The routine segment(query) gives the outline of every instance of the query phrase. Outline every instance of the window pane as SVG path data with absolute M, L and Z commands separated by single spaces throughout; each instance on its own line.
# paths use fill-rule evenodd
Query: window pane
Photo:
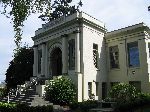
M 93 44 L 93 57 L 94 65 L 97 69 L 98 67 L 98 45 L 97 44 Z
M 41 64 L 42 54 L 42 50 L 38 50 L 38 73 L 41 73 Z
M 92 92 L 92 82 L 88 82 L 88 95 L 91 96 Z
M 73 39 L 68 42 L 69 44 L 69 68 L 70 70 L 74 70 L 75 68 L 75 40 Z
M 148 43 L 149 55 L 150 58 L 150 43 Z
M 138 43 L 136 42 L 131 42 L 133 43 L 128 43 L 128 57 L 129 63 L 129 67 L 139 67 L 140 65 L 139 56 Z
M 110 58 L 110 67 L 113 68 L 119 68 L 119 51 L 118 46 L 113 46 L 109 48 Z

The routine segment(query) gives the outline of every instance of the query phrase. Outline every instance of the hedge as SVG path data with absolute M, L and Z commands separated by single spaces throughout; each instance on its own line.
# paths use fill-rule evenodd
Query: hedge
M 25 104 L 19 104 L 9 103 L 11 104 L 7 103 L 4 103 L 0 102 L 0 112 L 53 112 L 53 107 L 51 105 L 47 106 L 41 106 L 31 107 Z

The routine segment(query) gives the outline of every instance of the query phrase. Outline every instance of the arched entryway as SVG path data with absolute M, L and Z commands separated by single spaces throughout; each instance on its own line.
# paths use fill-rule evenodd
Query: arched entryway
M 62 75 L 62 52 L 60 48 L 58 47 L 56 48 L 54 48 L 51 53 L 50 59 L 50 63 L 52 64 L 50 64 L 52 76 L 55 76 Z

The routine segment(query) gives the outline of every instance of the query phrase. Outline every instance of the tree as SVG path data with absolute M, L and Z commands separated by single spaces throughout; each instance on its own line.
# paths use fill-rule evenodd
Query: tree
M 10 88 L 14 88 L 18 85 L 22 84 L 26 81 L 30 79 L 30 78 L 33 74 L 33 59 L 34 61 L 33 57 L 34 58 L 33 56 L 34 52 L 33 54 L 33 49 L 31 48 L 26 47 L 22 47 L 16 55 L 16 57 L 14 57 L 14 58 L 10 63 L 5 75 L 6 75 L 6 85 L 8 89 Z
M 67 16 L 72 14 L 78 11 L 79 11 L 79 7 L 83 5 L 81 1 L 81 0 L 80 1 L 78 4 L 78 6 L 73 5 L 73 6 L 70 5 L 72 1 L 73 0 L 55 0 L 51 7 L 53 11 L 51 11 L 53 12 L 49 14 L 51 15 L 40 15 L 39 18 L 40 18 L 44 21 L 48 21 L 48 22 L 55 19 L 60 18 L 62 16 Z
M 67 77 L 63 76 L 60 78 L 55 78 L 54 80 L 50 80 L 48 84 L 47 84 L 45 89 L 46 91 L 46 92 L 45 96 L 47 100 L 55 104 L 63 105 L 67 105 L 76 101 L 77 99 L 76 95 L 77 95 L 76 93 L 76 89 L 74 84 L 73 84 L 72 80 Z

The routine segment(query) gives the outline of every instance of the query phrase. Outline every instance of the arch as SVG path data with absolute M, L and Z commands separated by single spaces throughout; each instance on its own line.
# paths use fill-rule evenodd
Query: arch
M 49 51 L 49 73 L 51 76 L 55 76 L 62 75 L 62 53 L 61 44 L 60 43 L 56 43 L 52 45 L 51 44 Z

